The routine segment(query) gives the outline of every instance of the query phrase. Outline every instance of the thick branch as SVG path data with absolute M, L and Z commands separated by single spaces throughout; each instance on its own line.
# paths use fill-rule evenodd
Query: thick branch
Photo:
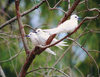
M 30 9 L 22 13 L 21 12 L 21 16 L 24 16 L 29 13 L 33 11 L 38 8 L 39 8 L 39 6 L 43 4 L 45 1 L 46 0 L 42 0 L 39 4 L 34 7 L 33 7 Z M 15 17 L 14 17 L 11 19 L 7 21 L 3 24 L 0 26 L 0 29 L 4 28 L 5 26 L 11 23 L 17 19 L 16 15 Z
M 19 75 L 19 77 L 25 77 L 27 71 L 30 65 L 35 57 L 35 55 L 34 51 L 32 51 L 28 58 L 27 57 L 25 64 L 24 62 L 24 66 L 23 66 Z
M 21 70 L 19 77 L 25 77 L 27 71 L 32 62 L 35 58 L 36 54 L 37 55 L 42 51 L 44 51 L 44 49 L 42 49 L 39 47 L 35 47 L 34 50 L 33 49 L 29 56 L 26 60 L 26 63 L 25 61 L 24 65 Z M 39 53 L 38 54 L 38 52 L 39 52 Z
M 25 51 L 26 51 L 26 54 L 29 54 L 29 51 L 26 38 L 25 36 L 24 38 L 25 34 L 25 33 L 22 21 L 21 20 L 21 16 L 19 10 L 19 0 L 15 0 L 15 4 L 17 16 L 18 23 L 19 25 L 19 29 L 23 43 Z

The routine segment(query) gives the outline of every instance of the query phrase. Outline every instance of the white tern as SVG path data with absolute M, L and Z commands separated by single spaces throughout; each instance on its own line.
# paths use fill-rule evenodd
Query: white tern
M 78 25 L 78 21 L 79 17 L 78 16 L 74 14 L 75 15 L 71 15 L 70 19 L 65 21 L 65 22 L 61 24 L 57 27 L 52 29 L 45 29 L 42 31 L 48 32 L 51 36 L 53 34 L 64 33 L 71 32 L 75 30 L 76 27 L 77 29 Z
M 46 44 L 47 39 L 49 38 L 50 34 L 45 32 L 41 29 L 37 29 L 36 32 L 36 33 L 38 36 L 41 43 L 41 44 L 45 46 Z M 61 49 L 62 49 L 61 46 L 69 46 L 64 43 L 67 43 L 62 41 L 60 42 L 59 43 L 54 46 L 56 46 Z M 51 43 L 52 44 L 58 41 L 58 40 L 54 38 Z
M 31 32 L 26 36 L 30 38 L 30 39 L 34 45 L 35 46 L 40 46 L 40 48 L 42 44 L 43 45 L 40 41 L 36 33 Z M 48 47 L 45 51 L 54 55 L 56 55 L 56 53 L 49 48 Z

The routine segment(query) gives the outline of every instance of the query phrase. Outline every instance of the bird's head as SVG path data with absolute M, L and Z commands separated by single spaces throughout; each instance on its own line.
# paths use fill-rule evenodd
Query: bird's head
M 35 33 L 31 32 L 27 35 L 25 36 L 29 38 L 30 38 L 30 37 L 34 35 L 34 34 Z
M 38 34 L 42 33 L 43 32 L 42 29 L 37 29 L 36 32 Z
M 70 16 L 72 17 L 69 19 L 75 20 L 79 20 L 81 18 L 79 17 L 75 14 Z

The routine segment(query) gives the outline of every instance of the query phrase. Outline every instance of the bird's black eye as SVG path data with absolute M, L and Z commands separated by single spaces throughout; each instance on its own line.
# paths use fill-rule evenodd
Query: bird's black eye
M 77 18 L 76 15 L 75 18 Z

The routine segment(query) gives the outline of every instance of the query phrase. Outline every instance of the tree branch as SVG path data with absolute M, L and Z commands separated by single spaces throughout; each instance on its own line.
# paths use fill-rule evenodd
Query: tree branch
M 25 77 L 27 71 L 30 65 L 35 58 L 35 56 L 40 54 L 41 51 L 42 53 L 45 49 L 39 47 L 35 47 L 30 54 L 28 58 L 27 56 L 26 62 L 25 62 L 23 67 L 22 68 L 20 72 L 19 77 Z
M 74 67 L 81 75 L 81 77 L 85 77 L 83 73 L 82 74 L 82 70 L 81 72 L 75 65 Z
M 26 51 L 26 54 L 29 54 L 29 49 L 27 43 L 26 37 L 24 37 L 25 35 L 24 27 L 22 21 L 21 20 L 21 16 L 19 10 L 19 0 L 15 0 L 15 4 L 17 17 L 18 23 L 19 25 L 19 29 L 23 43 L 25 51 Z
M 34 7 L 33 7 L 30 9 L 22 13 L 21 14 L 22 17 L 31 12 L 38 8 L 39 8 L 39 6 L 43 4 L 45 1 L 46 0 L 42 0 L 39 4 Z M 16 16 L 11 19 L 7 21 L 3 24 L 0 26 L 0 29 L 4 28 L 5 26 L 11 23 L 16 20 L 17 20 L 17 17 Z
M 18 53 L 6 60 L 0 61 L 0 64 L 3 63 L 10 61 L 16 58 L 21 52 L 23 48 L 18 52 Z
M 68 0 L 68 11 L 70 8 L 70 0 Z
M 1 66 L 0 67 L 0 76 L 5 77 L 6 77 L 6 76 Z
M 85 0 L 85 4 L 87 9 L 87 11 L 95 11 L 99 12 L 100 15 L 100 10 L 96 8 L 94 8 L 90 9 L 88 5 L 88 0 Z
M 53 67 L 58 64 L 58 61 L 59 63 L 64 56 L 69 50 L 72 46 L 74 44 L 71 44 L 65 51 L 64 53 L 63 51 L 63 53 L 52 66 Z M 53 69 L 49 70 L 47 76 L 49 76 L 49 75 L 52 70 Z
M 92 54 L 89 54 L 87 50 L 77 42 L 73 39 L 72 38 L 68 38 L 68 40 L 72 40 L 74 42 L 81 48 L 85 51 L 90 58 L 91 59 L 92 59 L 96 66 L 98 71 L 98 76 L 99 74 L 99 67 L 95 60 L 91 55 Z
M 64 13 L 66 14 L 66 12 L 62 9 L 56 7 L 64 0 L 59 0 L 58 3 L 57 2 L 53 8 L 51 8 L 49 3 L 48 0 L 46 0 L 47 5 L 50 10 L 59 10 Z

